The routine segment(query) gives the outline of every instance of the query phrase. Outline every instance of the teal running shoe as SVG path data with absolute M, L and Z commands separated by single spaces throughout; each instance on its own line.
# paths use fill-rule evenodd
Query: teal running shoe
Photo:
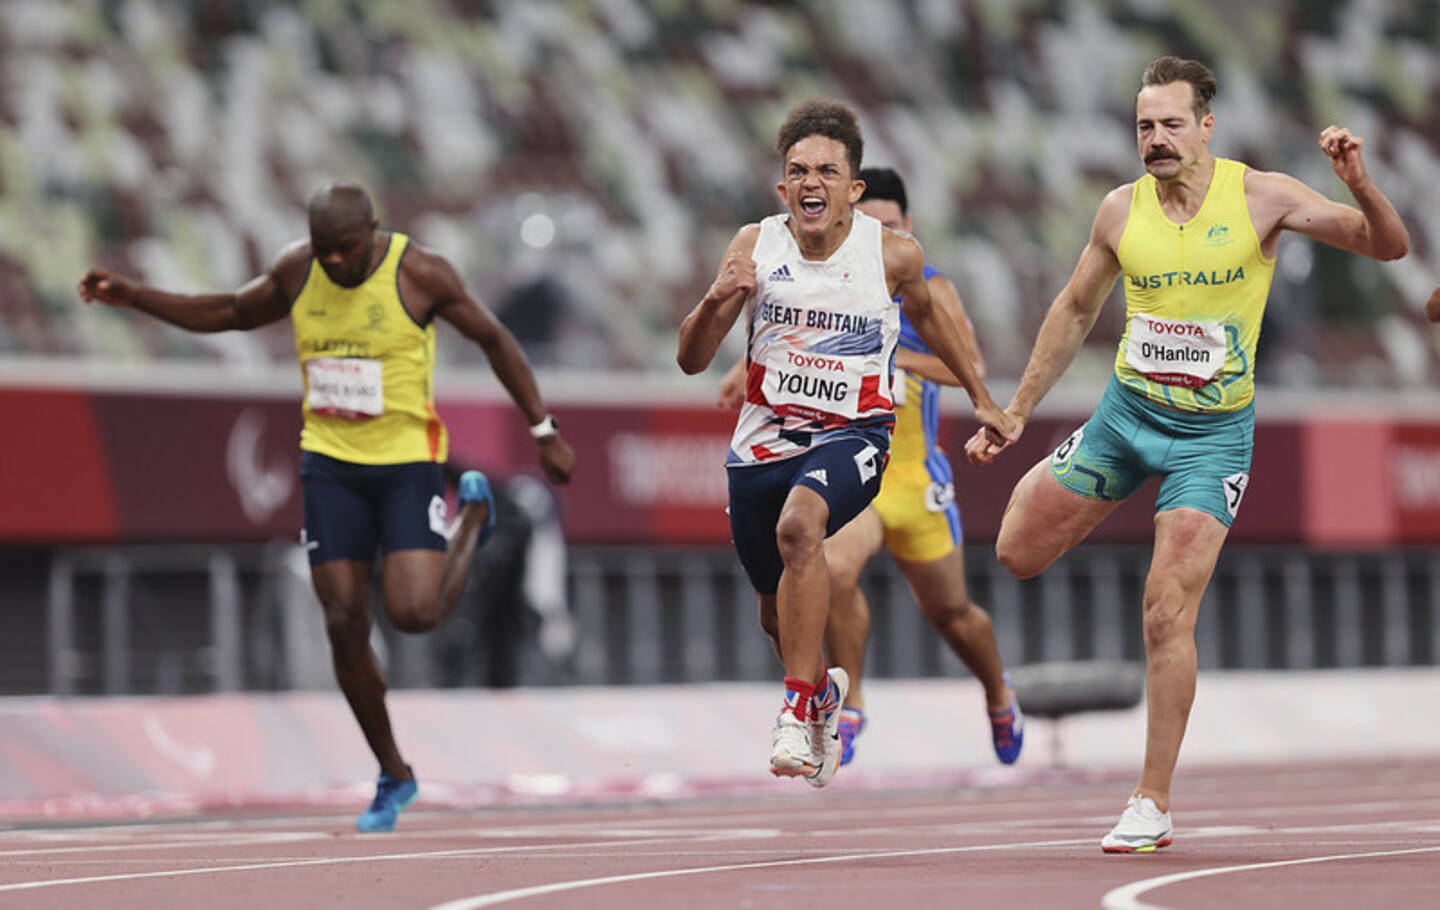
M 486 503 L 488 507 L 486 520 L 477 541 L 477 548 L 484 545 L 492 535 L 497 519 L 495 502 L 491 487 L 485 474 L 477 470 L 470 470 L 463 473 L 459 479 L 458 496 L 459 503 L 462 508 L 469 503 Z
M 369 808 L 357 819 L 356 826 L 359 831 L 368 833 L 375 832 L 386 832 L 394 830 L 399 812 L 413 802 L 418 796 L 418 785 L 413 775 L 408 780 L 398 780 L 383 771 L 378 778 L 376 794 Z

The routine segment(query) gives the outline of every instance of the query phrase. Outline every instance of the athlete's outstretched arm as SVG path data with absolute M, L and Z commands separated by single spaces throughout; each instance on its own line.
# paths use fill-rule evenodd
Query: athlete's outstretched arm
M 677 362 L 686 375 L 699 373 L 709 365 L 725 336 L 729 331 L 756 285 L 755 263 L 752 257 L 759 232 L 759 224 L 750 224 L 740 229 L 728 246 L 716 278 L 701 300 L 686 317 L 680 328 Z
M 531 427 L 542 422 L 548 413 L 527 357 L 513 335 L 490 310 L 468 292 L 455 268 L 444 257 L 411 244 L 404 261 L 405 278 L 413 281 L 433 303 L 433 314 L 443 318 L 483 350 L 493 370 Z M 553 483 L 562 484 L 569 482 L 575 464 L 575 453 L 558 431 L 538 439 L 540 461 L 548 479 Z
M 1390 200 L 1368 177 L 1362 155 L 1364 140 L 1339 127 L 1331 126 L 1321 132 L 1319 142 L 1337 176 L 1346 184 L 1359 208 L 1335 201 L 1288 175 L 1272 172 L 1247 173 L 1247 197 L 1255 196 L 1256 207 L 1277 206 L 1281 212 L 1277 227 L 1296 231 L 1330 245 L 1381 260 L 1399 259 L 1408 253 L 1410 242 L 1408 231 Z
M 971 399 L 983 433 L 989 433 L 999 439 L 1008 438 L 1017 428 L 1014 420 L 998 408 L 982 380 L 978 376 L 967 352 L 956 322 L 945 309 L 934 301 L 924 278 L 924 254 L 918 242 L 910 235 L 885 229 L 882 245 L 887 277 L 893 285 L 891 291 L 901 297 L 904 314 L 920 337 L 959 380 Z
M 130 307 L 192 332 L 209 333 L 231 330 L 248 330 L 286 317 L 304 279 L 310 258 L 308 242 L 297 242 L 282 252 L 267 272 L 253 279 L 234 292 L 205 294 L 176 294 L 147 286 L 103 269 L 90 269 L 77 285 L 78 293 L 85 302 L 98 301 L 115 307 Z
M 935 274 L 926 281 L 933 301 L 945 311 L 955 323 L 968 357 L 978 378 L 983 381 L 986 377 L 986 369 L 973 326 L 954 284 L 945 275 Z M 943 385 L 954 386 L 962 385 L 959 378 L 945 366 L 938 356 L 902 348 L 897 353 L 896 366 Z
M 1110 191 L 1102 202 L 1092 226 L 1091 234 L 1067 283 L 1053 301 L 1041 328 L 1019 385 L 1006 410 L 1019 421 L 1022 429 L 1041 400 L 1067 368 L 1090 331 L 1121 270 L 1114 246 L 1123 230 L 1131 198 L 1131 184 Z M 1006 447 L 977 433 L 966 445 L 967 454 L 974 462 L 987 463 Z

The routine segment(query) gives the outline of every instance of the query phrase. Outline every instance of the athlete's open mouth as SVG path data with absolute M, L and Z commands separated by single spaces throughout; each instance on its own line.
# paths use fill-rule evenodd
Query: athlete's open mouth
M 815 216 L 820 214 L 826 209 L 827 203 L 823 197 L 815 196 L 803 196 L 800 201 L 800 205 L 802 212 L 808 216 Z

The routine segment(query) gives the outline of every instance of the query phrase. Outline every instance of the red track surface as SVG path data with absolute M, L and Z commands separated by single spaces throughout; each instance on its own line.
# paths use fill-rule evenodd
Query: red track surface
M 300 817 L 226 817 L 84 827 L 24 826 L 0 832 L 0 907 L 204 907 L 208 910 L 336 906 L 389 908 L 584 907 L 784 908 L 1131 908 L 1416 908 L 1440 906 L 1440 762 L 1227 770 L 1182 770 L 1175 797 L 1176 844 L 1153 855 L 1105 856 L 1097 841 L 1118 816 L 1131 781 L 1040 774 L 1008 786 L 895 792 L 845 790 L 843 774 L 831 790 L 813 793 L 797 781 L 776 781 L 772 795 L 623 806 L 463 810 L 411 807 L 394 834 L 360 836 L 351 830 L 353 814 Z

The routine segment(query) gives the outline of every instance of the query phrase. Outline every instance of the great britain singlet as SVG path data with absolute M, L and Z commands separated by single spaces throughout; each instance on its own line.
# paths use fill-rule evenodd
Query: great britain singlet
M 1273 276 L 1274 261 L 1265 257 L 1246 204 L 1244 188 L 1245 164 L 1217 158 L 1212 181 L 1199 211 L 1185 224 L 1173 223 L 1161 209 L 1155 178 L 1148 174 L 1135 181 L 1128 218 L 1117 252 L 1122 269 L 1127 308 L 1126 325 L 1115 362 L 1116 377 L 1127 387 L 1161 404 L 1201 413 L 1231 412 L 1251 402 L 1254 391 L 1254 361 L 1262 315 Z
M 448 434 L 434 407 L 433 380 L 435 333 L 433 322 L 421 327 L 401 304 L 397 274 L 409 239 L 401 233 L 391 233 L 384 258 L 362 285 L 349 289 L 335 284 L 314 259 L 291 313 L 305 393 L 300 448 L 352 463 L 373 465 L 447 460 Z
M 855 210 L 849 235 L 827 260 L 806 261 L 787 225 L 788 213 L 764 218 L 753 254 L 758 278 L 748 308 L 748 362 L 746 399 L 739 416 L 726 462 L 731 466 L 769 462 L 801 454 L 814 447 L 850 434 L 888 434 L 894 421 L 890 391 L 895 347 L 899 329 L 899 308 L 889 296 L 882 250 L 883 227 L 879 221 Z

